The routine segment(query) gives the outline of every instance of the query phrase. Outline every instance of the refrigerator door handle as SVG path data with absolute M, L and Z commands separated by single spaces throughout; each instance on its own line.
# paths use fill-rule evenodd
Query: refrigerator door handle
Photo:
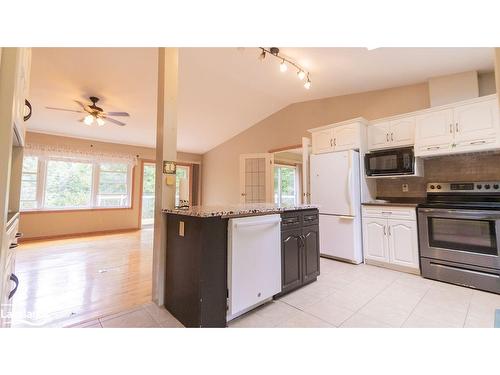
M 349 162 L 348 160 L 349 166 L 348 170 L 347 189 L 347 198 L 349 210 L 349 214 L 352 216 L 354 216 L 352 208 L 352 200 L 351 196 L 352 182 L 352 166 L 351 157 L 349 157 Z

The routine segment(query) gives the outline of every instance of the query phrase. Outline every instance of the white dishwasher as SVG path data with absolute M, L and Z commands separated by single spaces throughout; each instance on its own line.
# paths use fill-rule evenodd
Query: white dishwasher
M 244 313 L 269 300 L 274 295 L 281 291 L 281 232 L 280 227 L 281 219 L 280 215 L 265 215 L 230 219 L 228 226 L 228 304 L 227 321 L 231 320 Z

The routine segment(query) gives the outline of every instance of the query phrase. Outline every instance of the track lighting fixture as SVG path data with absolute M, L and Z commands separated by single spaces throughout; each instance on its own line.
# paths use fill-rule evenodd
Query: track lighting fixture
M 289 65 L 297 69 L 297 76 L 299 80 L 304 80 L 307 76 L 307 80 L 304 84 L 304 89 L 310 89 L 311 85 L 311 81 L 309 76 L 309 72 L 308 72 L 296 63 L 289 59 L 281 55 L 278 47 L 272 47 L 268 49 L 262 47 L 258 47 L 262 50 L 261 51 L 259 58 L 261 61 L 265 59 L 266 55 L 269 54 L 281 60 L 280 66 L 279 67 L 280 71 L 284 73 L 288 70 L 288 65 Z

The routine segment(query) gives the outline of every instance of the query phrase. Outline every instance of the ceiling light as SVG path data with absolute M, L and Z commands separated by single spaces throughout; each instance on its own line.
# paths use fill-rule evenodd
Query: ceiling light
M 308 90 L 309 90 L 311 86 L 311 82 L 308 76 L 306 83 L 305 81 L 304 87 Z
M 96 121 L 98 126 L 102 126 L 105 125 L 105 121 L 101 118 L 97 118 L 97 120 Z
M 297 75 L 300 80 L 303 80 L 305 77 L 305 72 L 301 70 L 297 72 Z
M 92 125 L 92 124 L 94 120 L 94 119 L 93 115 L 90 115 L 90 114 L 86 116 L 85 117 L 83 121 L 86 125 Z
M 287 66 L 284 59 L 283 59 L 280 65 L 280 71 L 282 72 L 286 72 L 288 67 Z

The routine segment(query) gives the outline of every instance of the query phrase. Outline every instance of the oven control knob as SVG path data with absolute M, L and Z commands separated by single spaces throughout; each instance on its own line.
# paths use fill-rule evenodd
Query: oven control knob
M 484 185 L 485 189 L 490 189 L 490 185 L 488 184 L 486 184 Z
M 478 188 L 476 189 L 480 189 L 483 187 L 481 186 L 483 185 L 479 184 L 475 186 Z
M 437 185 L 436 187 L 439 191 L 441 189 L 441 185 Z
M 433 189 L 431 190 L 435 189 L 435 186 L 434 185 L 430 185 L 430 189 Z
M 493 187 L 495 189 L 499 189 L 499 185 L 498 184 L 494 184 Z

